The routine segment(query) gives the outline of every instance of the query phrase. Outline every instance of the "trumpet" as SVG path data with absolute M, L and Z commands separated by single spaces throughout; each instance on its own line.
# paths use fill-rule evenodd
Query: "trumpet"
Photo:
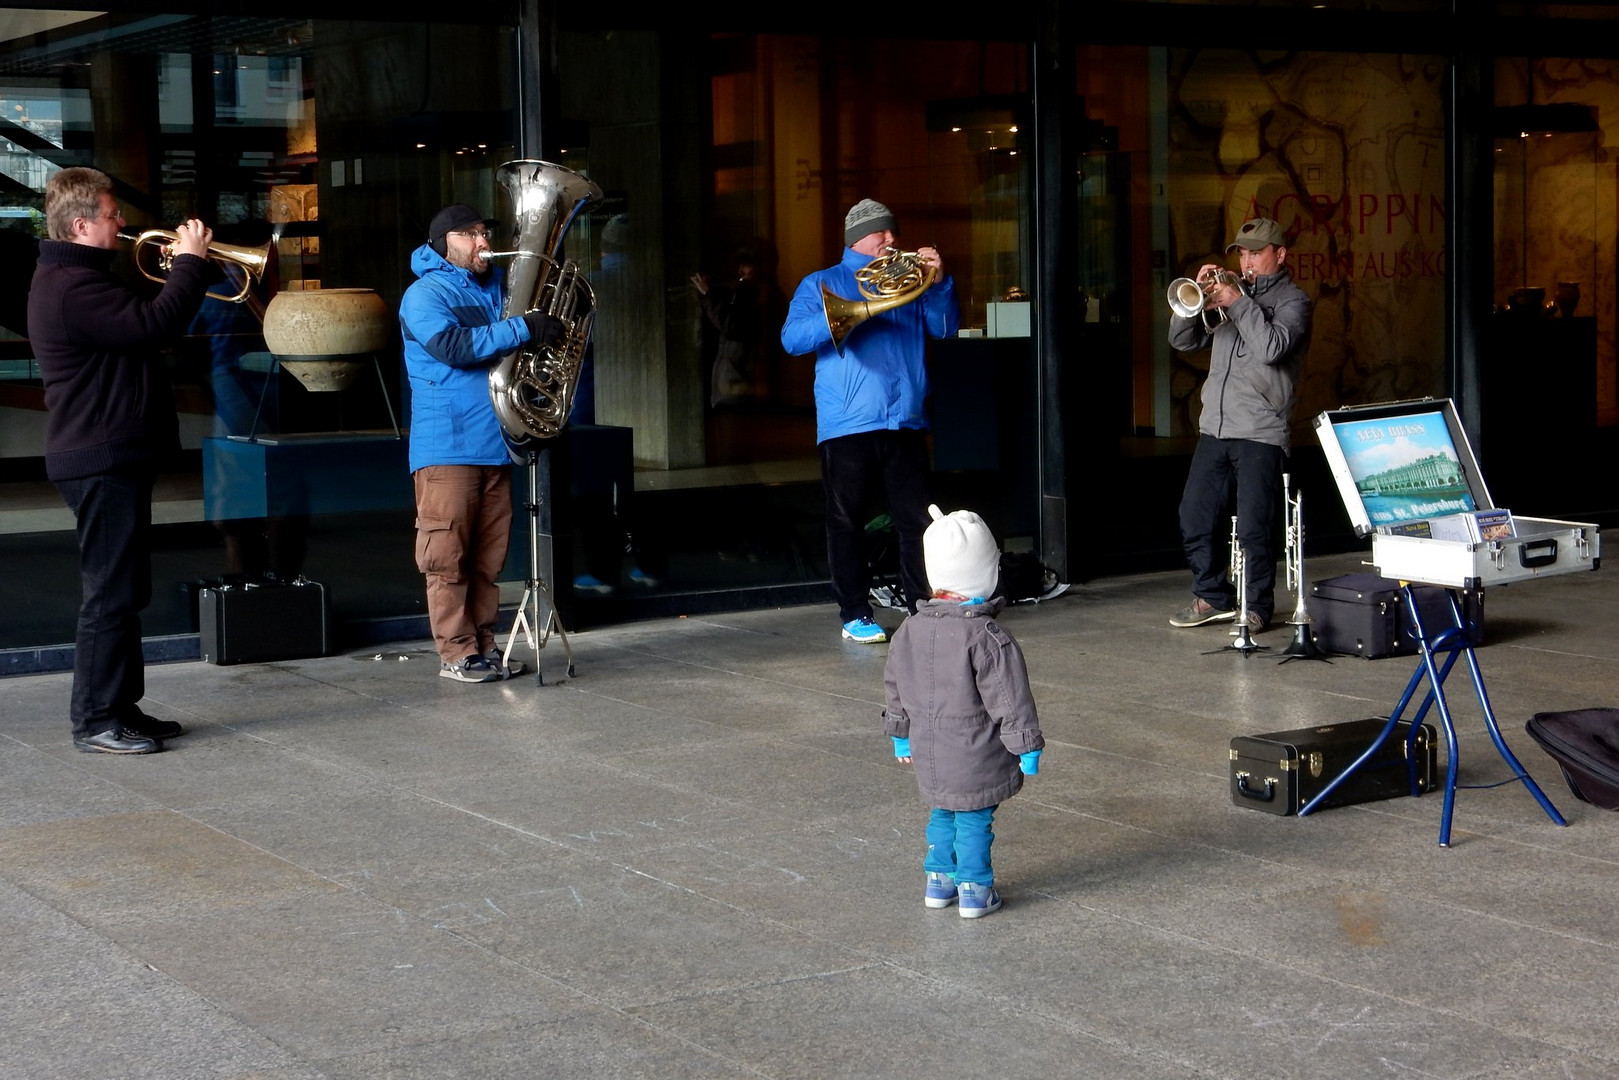
M 1302 491 L 1292 493 L 1290 474 L 1283 472 L 1283 489 L 1286 520 L 1284 534 L 1286 587 L 1296 592 L 1295 610 L 1287 622 L 1295 627 L 1294 639 L 1281 655 L 1284 663 L 1292 659 L 1325 659 L 1314 640 L 1311 617 L 1307 609 L 1303 546 L 1304 532 L 1302 513 Z
M 1227 321 L 1228 317 L 1223 309 L 1214 309 L 1215 319 L 1211 324 L 1207 306 L 1207 292 L 1217 286 L 1226 285 L 1236 287 L 1246 295 L 1247 289 L 1252 283 L 1251 275 L 1217 269 L 1197 280 L 1185 277 L 1175 279 L 1168 288 L 1166 299 L 1174 314 L 1182 318 L 1202 317 L 1205 328 L 1210 330 Z
M 878 314 L 908 304 L 921 297 L 934 282 L 938 273 L 933 265 L 923 260 L 918 252 L 906 252 L 891 248 L 854 274 L 863 300 L 849 300 L 836 295 L 823 283 L 821 287 L 826 320 L 837 352 L 842 355 L 846 338 L 857 325 Z
M 162 229 L 149 229 L 136 234 L 118 233 L 118 238 L 135 244 L 134 255 L 136 268 L 149 280 L 164 283 L 173 264 L 173 246 L 179 242 L 178 232 Z M 258 247 L 243 247 L 211 242 L 206 249 L 209 258 L 221 264 L 239 266 L 245 273 L 240 289 L 234 295 L 209 291 L 206 296 L 226 302 L 240 303 L 246 300 L 253 284 L 261 280 L 269 259 L 271 244 L 267 243 Z M 158 247 L 158 253 L 155 259 L 156 270 L 149 269 L 141 254 L 149 246 Z

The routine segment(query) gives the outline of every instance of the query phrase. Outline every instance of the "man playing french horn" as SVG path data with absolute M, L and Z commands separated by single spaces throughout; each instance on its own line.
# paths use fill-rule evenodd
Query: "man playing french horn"
M 929 524 L 925 348 L 926 337 L 950 337 L 960 326 L 952 278 L 944 275 L 941 256 L 933 247 L 921 247 L 910 259 L 897 255 L 888 263 L 906 277 L 921 278 L 904 292 L 883 301 L 860 302 L 859 274 L 875 265 L 895 246 L 897 223 L 888 206 L 866 198 L 851 208 L 844 222 L 845 249 L 840 264 L 808 275 L 797 287 L 780 337 L 788 355 L 816 355 L 814 391 L 825 500 L 830 578 L 845 639 L 861 643 L 883 643 L 887 633 L 873 620 L 864 527 L 870 498 L 881 491 L 898 538 L 901 580 L 908 609 L 931 596 L 923 563 L 922 537 Z M 859 308 L 859 314 L 833 312 L 850 306 Z
M 1208 376 L 1203 386 L 1199 435 L 1179 511 L 1184 550 L 1194 577 L 1192 604 L 1169 618 L 1172 626 L 1189 627 L 1234 619 L 1239 605 L 1224 553 L 1216 557 L 1216 547 L 1227 536 L 1228 506 L 1235 491 L 1238 535 L 1242 547 L 1249 631 L 1266 629 L 1274 609 L 1275 560 L 1273 539 L 1283 498 L 1282 477 L 1288 449 L 1296 383 L 1311 324 L 1311 302 L 1286 269 L 1287 247 L 1283 228 L 1272 219 L 1258 218 L 1244 222 L 1226 251 L 1239 251 L 1241 279 L 1233 283 L 1218 264 L 1206 264 L 1197 272 L 1205 310 L 1172 316 L 1168 336 L 1171 347 L 1188 353 L 1212 346 Z M 1206 317 L 1208 310 L 1217 313 L 1212 326 Z
M 511 677 L 524 669 L 517 661 L 502 669 L 494 635 L 500 596 L 496 578 L 505 562 L 512 518 L 511 459 L 489 392 L 489 369 L 504 355 L 526 344 L 552 344 L 563 335 L 563 323 L 538 311 L 502 319 L 502 270 L 489 261 L 491 221 L 470 206 L 458 203 L 439 210 L 430 223 L 428 239 L 410 257 L 417 280 L 406 291 L 399 307 L 405 359 L 411 390 L 410 463 L 416 498 L 416 561 L 425 577 L 428 617 L 441 663 L 440 676 L 462 682 L 479 683 Z

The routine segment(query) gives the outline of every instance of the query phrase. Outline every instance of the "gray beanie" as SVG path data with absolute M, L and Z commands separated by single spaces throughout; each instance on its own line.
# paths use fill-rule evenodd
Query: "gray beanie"
M 895 230 L 896 220 L 891 210 L 886 206 L 872 199 L 862 199 L 849 210 L 845 219 L 845 246 L 852 246 L 867 235 L 885 230 Z
M 963 510 L 944 515 L 936 505 L 929 505 L 928 511 L 933 520 L 924 533 L 923 542 L 925 567 L 929 583 L 935 592 L 948 592 L 970 599 L 988 599 L 994 596 L 999 578 L 1000 552 L 992 533 L 976 513 Z

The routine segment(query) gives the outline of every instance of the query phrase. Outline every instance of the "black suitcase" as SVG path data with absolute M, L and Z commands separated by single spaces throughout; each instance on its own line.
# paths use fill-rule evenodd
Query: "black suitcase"
M 1569 711 L 1536 713 L 1526 724 L 1526 731 L 1557 763 L 1574 797 L 1603 809 L 1619 810 L 1619 708 L 1589 708 Z
M 222 665 L 306 658 L 325 655 L 329 650 L 329 621 L 325 586 L 301 578 L 292 583 L 252 582 L 241 585 L 228 584 L 201 589 L 198 597 L 200 646 L 203 662 Z
M 1231 739 L 1230 748 L 1230 785 L 1232 802 L 1236 805 L 1280 815 L 1294 815 L 1370 746 L 1388 718 L 1382 717 Z M 1410 721 L 1400 721 L 1375 756 L 1363 764 L 1318 807 L 1323 809 L 1411 795 L 1406 760 L 1406 736 L 1410 729 Z M 1431 791 L 1438 777 L 1436 731 L 1432 724 L 1423 724 L 1415 741 L 1418 787 L 1421 792 Z
M 1357 573 L 1315 581 L 1307 609 L 1316 646 L 1322 651 L 1373 658 L 1416 654 L 1419 650 L 1411 629 L 1411 621 L 1397 581 L 1371 573 Z M 1415 585 L 1414 590 L 1423 623 L 1430 635 L 1455 625 L 1446 596 L 1446 590 L 1434 585 Z M 1459 590 L 1469 645 L 1483 645 L 1483 589 Z

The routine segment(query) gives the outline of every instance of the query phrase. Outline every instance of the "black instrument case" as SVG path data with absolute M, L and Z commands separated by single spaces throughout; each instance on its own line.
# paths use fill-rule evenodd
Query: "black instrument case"
M 1323 652 L 1375 658 L 1415 654 L 1419 650 L 1398 581 L 1370 573 L 1356 573 L 1315 581 L 1308 604 L 1313 640 Z M 1455 624 L 1444 588 L 1418 584 L 1413 588 L 1424 625 L 1430 637 Z M 1458 590 L 1461 597 L 1462 616 L 1468 628 L 1468 644 L 1483 645 L 1483 589 Z
M 253 582 L 206 587 L 198 593 L 200 650 L 204 662 L 220 665 L 297 659 L 326 655 L 330 650 L 327 593 L 322 584 L 300 578 L 292 583 Z
M 1230 790 L 1233 804 L 1278 815 L 1294 815 L 1366 750 L 1387 722 L 1386 716 L 1273 733 L 1232 738 L 1230 745 Z M 1375 756 L 1362 765 L 1317 808 L 1324 809 L 1410 795 L 1406 751 L 1410 722 L 1400 721 Z M 1419 793 L 1431 790 L 1438 778 L 1436 732 L 1432 724 L 1423 724 L 1415 741 L 1416 773 Z

